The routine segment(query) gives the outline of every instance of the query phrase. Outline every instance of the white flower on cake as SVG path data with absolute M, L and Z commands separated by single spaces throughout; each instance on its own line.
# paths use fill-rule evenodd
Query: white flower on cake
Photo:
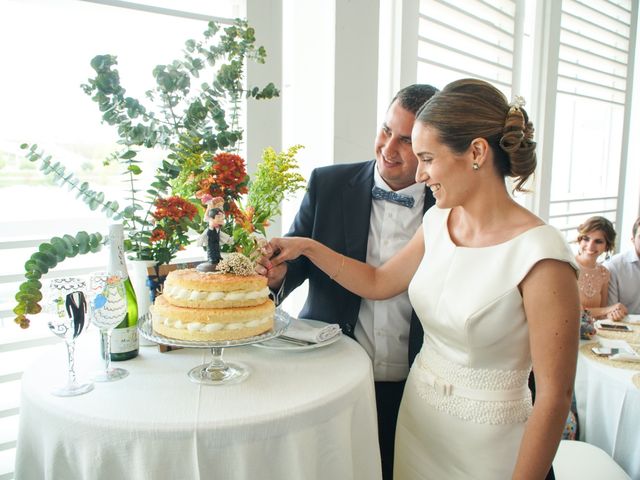
M 232 274 L 243 276 L 255 275 L 255 264 L 247 257 L 240 253 L 235 252 L 229 254 L 219 261 L 216 268 L 216 272 Z

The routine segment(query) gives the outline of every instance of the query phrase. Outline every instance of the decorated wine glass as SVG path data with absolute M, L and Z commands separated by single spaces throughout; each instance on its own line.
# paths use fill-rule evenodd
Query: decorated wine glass
M 94 385 L 90 382 L 82 382 L 78 381 L 75 370 L 75 340 L 82 332 L 87 325 L 89 320 L 85 295 L 86 289 L 86 282 L 82 279 L 75 277 L 53 278 L 49 283 L 47 294 L 48 298 L 49 317 L 48 328 L 56 335 L 64 340 L 66 345 L 68 371 L 66 384 L 55 388 L 52 393 L 58 396 L 74 396 L 86 393 L 94 389 Z
M 121 272 L 95 272 L 90 277 L 90 301 L 92 316 L 92 322 L 100 329 L 104 355 L 104 370 L 93 375 L 93 380 L 99 382 L 109 382 L 124 378 L 130 373 L 125 369 L 111 367 L 111 336 L 114 329 L 123 319 L 127 312 L 127 303 L 125 286 L 124 282 L 125 278 Z

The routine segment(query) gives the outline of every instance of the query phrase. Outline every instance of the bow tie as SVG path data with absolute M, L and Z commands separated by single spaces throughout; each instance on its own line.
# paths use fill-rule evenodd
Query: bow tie
M 372 197 L 377 200 L 384 200 L 388 201 L 410 208 L 412 208 L 414 204 L 414 198 L 410 196 L 399 194 L 395 192 L 385 190 L 376 186 L 374 186 L 372 190 Z

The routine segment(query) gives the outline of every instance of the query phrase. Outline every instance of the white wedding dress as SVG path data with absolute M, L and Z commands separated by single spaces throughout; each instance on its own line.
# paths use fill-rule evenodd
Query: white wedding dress
M 425 255 L 409 287 L 411 302 L 425 330 L 424 344 L 410 371 L 399 414 L 395 447 L 394 480 L 511 479 L 527 418 L 531 410 L 531 397 L 527 384 L 531 363 L 528 327 L 518 286 L 533 266 L 542 259 L 555 259 L 568 262 L 576 268 L 572 255 L 565 241 L 554 227 L 544 225 L 533 228 L 506 242 L 493 246 L 478 248 L 457 247 L 451 240 L 446 226 L 450 210 L 432 208 L 426 213 L 423 224 L 425 236 Z

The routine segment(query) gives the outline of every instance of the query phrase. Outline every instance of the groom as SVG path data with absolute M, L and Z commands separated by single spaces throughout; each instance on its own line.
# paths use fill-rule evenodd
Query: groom
M 351 164 L 335 164 L 312 171 L 306 194 L 288 235 L 310 237 L 347 256 L 374 265 L 381 265 L 403 247 L 421 225 L 424 212 L 434 204 L 434 198 L 424 185 L 414 183 L 418 161 L 412 150 L 411 134 L 416 112 L 437 90 L 430 85 L 418 84 L 401 89 L 391 102 L 375 142 L 375 160 Z M 278 291 L 276 299 L 278 303 L 305 280 L 309 280 L 308 297 L 299 316 L 339 324 L 343 332 L 359 342 L 371 358 L 374 372 L 379 434 L 384 480 L 391 480 L 393 469 L 393 451 L 396 421 L 405 381 L 411 364 L 422 344 L 422 329 L 411 307 L 406 293 L 385 301 L 370 301 L 356 296 L 333 281 L 304 257 L 274 268 L 264 256 L 256 270 L 268 277 L 270 288 Z

